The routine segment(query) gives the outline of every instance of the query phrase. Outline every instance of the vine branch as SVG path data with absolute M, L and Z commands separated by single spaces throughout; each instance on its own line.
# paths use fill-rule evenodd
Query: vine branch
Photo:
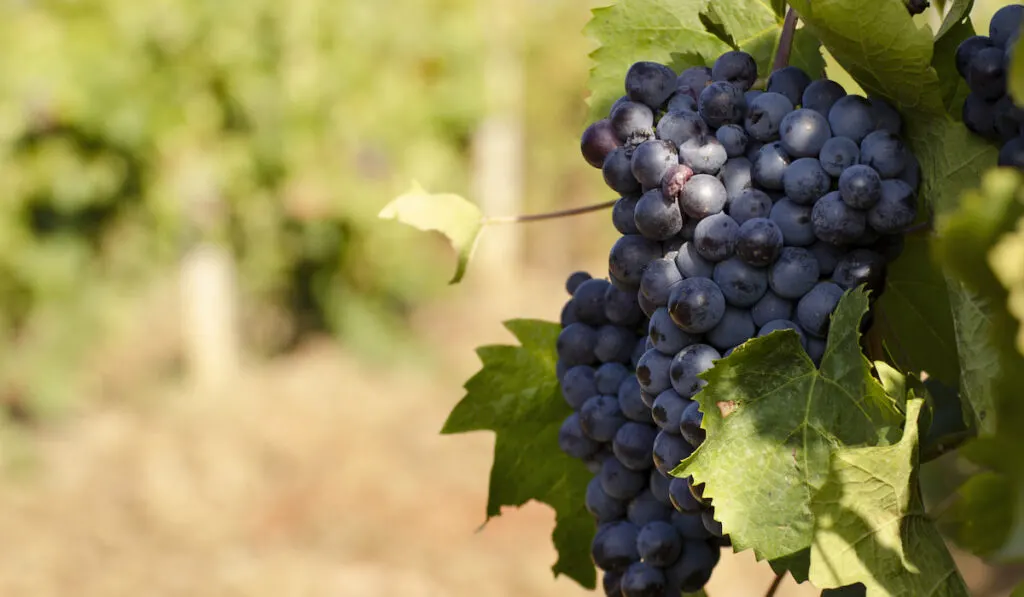
M 485 225 L 492 224 L 503 224 L 526 223 L 579 215 L 602 210 L 610 208 L 614 206 L 617 200 L 613 200 L 581 207 L 536 214 L 531 214 L 507 216 L 491 216 L 485 217 L 483 221 Z
M 777 71 L 788 66 L 798 17 L 794 9 L 790 7 L 787 11 L 779 41 L 778 48 L 772 68 L 772 72 Z
M 781 584 L 784 577 L 784 573 L 778 573 L 772 583 L 769 587 L 764 597 L 774 597 L 776 594 Z

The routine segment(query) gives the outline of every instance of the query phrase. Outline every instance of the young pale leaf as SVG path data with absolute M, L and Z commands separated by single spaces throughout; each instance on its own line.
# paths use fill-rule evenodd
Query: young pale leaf
M 818 588 L 835 588 L 860 582 L 865 586 L 867 597 L 968 597 L 967 588 L 937 529 L 925 513 L 917 484 L 918 452 L 918 422 L 923 400 L 913 399 L 907 402 L 907 417 L 903 438 L 896 445 L 858 448 L 844 448 L 832 453 L 829 478 L 811 502 L 815 525 L 811 554 L 810 580 Z
M 555 373 L 556 358 L 554 348 L 560 329 L 557 324 L 534 320 L 511 320 L 505 324 L 522 346 L 485 346 L 477 349 L 484 367 L 465 383 L 466 395 L 453 409 L 442 430 L 444 434 L 488 430 L 496 432 L 495 457 L 491 473 L 486 517 L 499 516 L 502 505 L 519 506 L 532 499 L 550 505 L 557 513 L 553 541 L 560 557 L 553 567 L 554 574 L 565 574 L 587 588 L 594 588 L 596 583 L 595 570 L 589 555 L 589 548 L 596 526 L 584 506 L 586 486 L 592 476 L 583 463 L 562 453 L 558 445 L 558 433 L 563 420 L 573 412 L 561 397 Z
M 410 190 L 388 203 L 377 216 L 383 219 L 393 219 L 424 231 L 438 231 L 447 238 L 457 253 L 457 264 L 456 271 L 450 283 L 455 284 L 462 279 L 484 223 L 483 215 L 477 206 L 459 195 L 446 193 L 432 194 L 424 190 L 418 183 L 414 182 Z
M 858 289 L 843 296 L 833 316 L 826 351 L 820 369 L 816 369 L 793 331 L 783 330 L 745 343 L 703 375 L 709 384 L 697 395 L 708 439 L 672 473 L 678 476 L 693 475 L 697 482 L 706 484 L 704 494 L 714 500 L 716 514 L 737 550 L 753 549 L 758 558 L 774 560 L 794 555 L 811 545 L 814 527 L 810 509 L 811 497 L 829 475 L 829 453 L 842 446 L 876 445 L 880 428 L 895 427 L 902 418 L 870 371 L 870 365 L 859 349 L 859 323 L 868 307 L 867 293 Z
M 705 64 L 709 64 L 722 53 L 731 49 L 727 44 L 708 32 L 700 20 L 700 14 L 707 10 L 708 0 L 619 0 L 614 5 L 594 9 L 592 18 L 583 31 L 600 45 L 591 55 L 595 63 L 591 70 L 589 84 L 591 95 L 588 100 L 592 121 L 606 117 L 613 102 L 624 94 L 624 77 L 632 63 L 644 60 L 670 64 L 674 54 L 693 54 L 701 56 Z

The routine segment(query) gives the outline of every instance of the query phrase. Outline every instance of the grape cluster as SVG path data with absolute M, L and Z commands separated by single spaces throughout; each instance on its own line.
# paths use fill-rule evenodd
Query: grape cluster
M 707 582 L 720 555 L 721 529 L 709 512 L 702 516 L 703 507 L 684 480 L 669 477 L 668 472 L 694 448 L 678 438 L 678 426 L 670 437 L 659 434 L 659 427 L 668 424 L 666 415 L 646 402 L 635 369 L 648 348 L 647 319 L 642 312 L 635 292 L 625 291 L 580 271 L 568 278 L 567 289 L 571 296 L 562 313 L 562 332 L 558 340 L 559 380 L 564 398 L 574 411 L 560 427 L 559 442 L 562 451 L 587 463 L 594 475 L 586 490 L 585 506 L 599 524 L 592 546 L 593 562 L 605 572 L 603 579 L 606 595 L 618 597 L 660 597 L 698 590 Z M 694 408 L 686 428 L 691 437 L 701 432 Z
M 956 68 L 961 76 L 965 79 L 970 90 L 962 109 L 963 122 L 972 132 L 1002 144 L 998 159 L 999 165 L 1024 169 L 1024 111 L 1016 105 L 1013 98 L 1008 94 L 1007 75 L 1024 13 L 1024 5 L 1009 5 L 998 10 L 991 19 L 988 36 L 978 35 L 967 38 L 958 46 L 955 57 Z
M 749 339 L 783 329 L 794 330 L 812 361 L 821 364 L 832 313 L 845 291 L 864 284 L 875 300 L 884 290 L 887 265 L 902 252 L 903 232 L 917 219 L 918 162 L 900 139 L 901 115 L 881 99 L 851 95 L 830 79 L 813 81 L 800 69 L 787 66 L 771 74 L 764 91 L 752 89 L 758 76 L 755 60 L 745 52 L 734 51 L 721 55 L 712 68 L 692 67 L 677 75 L 670 67 L 646 61 L 631 65 L 625 79 L 626 94 L 614 103 L 608 116 L 586 128 L 580 145 L 585 161 L 602 170 L 605 183 L 621 196 L 612 211 L 613 226 L 622 234 L 610 250 L 608 282 L 591 280 L 574 287 L 559 342 L 560 380 L 567 399 L 579 412 L 563 428 L 563 448 L 573 456 L 589 459 L 597 475 L 588 492 L 587 506 L 600 523 L 593 547 L 594 562 L 605 571 L 607 594 L 624 597 L 659 596 L 705 583 L 718 556 L 689 542 L 709 547 L 728 543 L 710 505 L 692 479 L 673 478 L 669 473 L 703 441 L 702 414 L 694 397 L 707 382 L 697 377 Z M 621 380 L 616 398 L 596 384 L 610 354 L 597 354 L 598 336 L 610 334 L 596 317 L 586 321 L 587 331 L 572 331 L 586 302 L 582 284 L 602 284 L 607 305 L 629 294 L 647 325 L 643 351 L 632 352 L 633 374 Z M 658 533 L 686 543 L 674 565 L 698 571 L 681 583 L 664 559 L 645 552 L 645 519 L 631 520 L 633 504 L 648 492 L 644 503 L 672 504 L 675 536 L 662 524 Z M 599 445 L 611 441 L 611 452 Z

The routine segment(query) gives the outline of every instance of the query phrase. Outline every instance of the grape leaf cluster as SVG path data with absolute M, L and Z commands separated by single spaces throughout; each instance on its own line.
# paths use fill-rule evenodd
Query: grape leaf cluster
M 989 35 L 975 35 L 967 38 L 957 47 L 955 58 L 956 69 L 966 82 L 970 90 L 962 109 L 963 123 L 974 133 L 1002 144 L 997 164 L 1024 169 L 1024 110 L 1018 107 L 1008 91 L 1008 74 L 1024 13 L 1024 5 L 1015 4 L 1003 7 L 994 14 L 990 22 Z

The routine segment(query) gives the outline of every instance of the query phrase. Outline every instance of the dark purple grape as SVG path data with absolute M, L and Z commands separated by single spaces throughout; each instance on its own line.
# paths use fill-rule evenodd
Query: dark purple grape
M 730 124 L 720 127 L 715 133 L 718 140 L 726 151 L 728 158 L 734 158 L 739 157 L 744 155 L 747 149 L 748 139 L 748 134 L 742 126 L 737 124 Z
M 769 196 L 762 191 L 752 188 L 748 188 L 736 195 L 728 197 L 726 212 L 741 226 L 740 231 L 742 236 L 742 225 L 749 220 L 756 218 L 767 218 L 772 208 L 772 202 Z
M 963 106 L 961 115 L 965 126 L 974 133 L 983 137 L 993 139 L 997 137 L 995 126 L 995 102 L 989 101 L 974 93 L 970 93 L 966 98 Z
M 666 520 L 659 520 L 650 522 L 642 527 L 638 535 L 638 550 L 642 561 L 648 563 L 653 566 L 664 567 L 674 564 L 679 558 L 682 552 L 683 540 L 673 525 Z
M 761 267 L 769 265 L 776 260 L 784 244 L 784 238 L 782 230 L 776 223 L 769 219 L 762 217 L 749 219 L 739 228 L 736 249 L 736 253 L 739 259 L 750 266 Z
M 579 320 L 592 326 L 599 326 L 608 322 L 605 313 L 605 296 L 610 284 L 606 280 L 596 279 L 588 279 L 580 283 L 573 294 L 573 302 L 575 306 L 577 316 Z
M 624 235 L 639 234 L 638 230 L 635 223 L 635 209 L 639 199 L 635 197 L 621 197 L 615 204 L 612 209 L 612 222 L 617 231 Z
M 558 439 L 560 449 L 569 456 L 578 459 L 584 460 L 595 454 L 601 448 L 601 444 L 587 436 L 582 430 L 580 423 L 580 414 L 574 412 L 565 420 L 559 430 Z
M 718 286 L 711 280 L 707 278 L 687 278 L 677 285 L 673 291 L 668 304 L 668 310 L 673 321 L 683 330 L 692 334 L 700 334 L 708 331 L 716 325 L 723 315 L 725 306 L 725 298 Z M 660 388 L 660 392 L 668 388 Z
M 757 78 L 757 67 L 756 63 L 751 55 L 741 51 L 730 51 L 723 54 L 716 60 L 712 69 L 712 81 L 725 81 L 745 92 L 752 87 Z
M 710 84 L 703 90 L 698 98 L 698 111 L 701 117 L 712 127 L 719 127 L 727 124 L 742 122 L 747 108 L 743 91 L 727 82 L 718 81 Z
M 855 165 L 848 168 L 843 172 L 838 181 L 838 191 L 843 201 L 851 207 L 858 209 L 868 209 L 877 203 L 881 196 L 882 183 L 881 176 L 872 167 L 865 165 Z
M 831 275 L 837 262 L 845 253 L 846 249 L 827 242 L 819 241 L 808 247 L 808 248 L 818 261 L 821 275 L 826 276 Z M 789 317 L 782 317 L 784 319 Z
M 608 154 L 602 167 L 602 173 L 604 181 L 609 187 L 622 195 L 638 194 L 642 189 L 641 185 L 632 174 L 630 157 L 624 147 L 617 147 Z
M 650 407 L 643 402 L 640 385 L 635 376 L 636 375 L 632 375 L 625 378 L 618 388 L 617 397 L 620 409 L 625 417 L 630 420 L 642 423 L 648 423 L 652 422 Z
M 692 169 L 696 174 L 717 174 L 722 167 L 727 163 L 728 156 L 725 148 L 713 134 L 690 137 L 679 146 L 678 161 Z
M 793 311 L 793 305 L 791 301 L 780 297 L 770 290 L 751 308 L 751 315 L 755 326 L 760 327 L 771 321 L 779 319 L 790 319 Z
M 658 429 L 654 426 L 630 421 L 622 425 L 615 434 L 612 445 L 614 455 L 623 465 L 632 470 L 643 471 L 649 470 L 653 466 L 652 453 L 652 446 Z
M 630 287 L 639 288 L 642 274 L 648 263 L 662 256 L 661 245 L 656 242 L 639 235 L 624 235 L 618 239 L 611 249 L 609 259 L 609 272 L 614 279 Z
M 797 109 L 785 116 L 780 125 L 780 141 L 787 154 L 793 157 L 812 157 L 817 158 L 826 141 L 831 137 L 831 131 L 827 119 L 816 111 L 808 109 Z
M 749 310 L 728 306 L 719 324 L 705 335 L 705 341 L 718 350 L 725 351 L 744 342 L 752 337 L 756 331 Z
M 666 198 L 659 188 L 653 188 L 642 195 L 636 205 L 634 211 L 634 222 L 637 229 L 644 237 L 654 240 L 662 241 L 670 239 L 681 231 L 683 223 L 683 217 L 677 202 Z
M 669 67 L 655 62 L 641 61 L 630 66 L 625 78 L 626 95 L 633 101 L 643 103 L 653 110 L 656 110 L 663 105 L 676 88 L 676 73 Z
M 637 550 L 636 541 L 639 531 L 638 526 L 626 521 L 619 521 L 600 524 L 591 545 L 591 556 L 596 566 L 603 570 L 620 570 L 639 560 L 639 554 Z
M 644 562 L 637 562 L 629 566 L 622 577 L 621 584 L 622 597 L 664 597 L 667 582 L 664 572 L 659 568 Z
M 818 157 L 822 167 L 830 176 L 837 178 L 848 168 L 858 163 L 860 156 L 860 150 L 858 144 L 846 137 L 831 137 L 824 145 Z
M 618 405 L 617 396 L 596 395 L 590 398 L 584 403 L 580 410 L 580 426 L 587 437 L 599 442 L 609 442 L 614 438 L 617 431 L 626 421 Z
M 705 344 L 694 344 L 683 349 L 672 361 L 670 368 L 670 378 L 674 389 L 684 398 L 691 398 L 705 386 L 706 382 L 697 376 L 711 368 L 716 360 L 721 358 L 721 354 L 712 346 Z
M 676 147 L 672 142 L 658 139 L 652 139 L 641 143 L 634 149 L 631 160 L 631 171 L 634 177 L 647 188 L 660 186 L 663 177 L 670 167 L 680 162 Z
M 858 95 L 846 95 L 835 102 L 829 112 L 828 121 L 833 136 L 839 136 L 848 137 L 858 144 L 871 132 L 877 128 L 877 124 L 871 104 L 866 98 Z
M 601 168 L 608 154 L 621 144 L 611 124 L 609 119 L 601 119 L 588 126 L 581 138 L 581 152 L 588 164 L 596 168 Z
M 650 489 L 646 489 L 632 500 L 627 507 L 627 520 L 641 528 L 651 522 L 658 520 L 669 520 L 673 510 L 670 503 L 666 504 L 657 498 Z M 647 469 L 652 470 L 657 473 L 656 469 Z
M 840 196 L 839 192 L 834 191 L 827 194 L 814 204 L 812 211 L 812 223 L 816 237 L 822 241 L 836 245 L 843 245 L 853 243 L 864 234 L 867 223 L 867 219 L 863 211 L 850 207 Z
M 556 344 L 556 349 L 559 357 L 567 367 L 573 367 L 577 365 L 589 365 L 596 360 L 593 351 L 593 347 L 596 342 L 597 333 L 594 328 L 578 321 L 566 327 L 561 331 Z
M 824 339 L 827 335 L 831 316 L 839 302 L 844 292 L 842 288 L 831 282 L 821 282 L 814 287 L 799 300 L 796 309 L 796 320 L 807 334 Z
M 696 342 L 698 337 L 687 333 L 676 326 L 668 312 L 667 308 L 658 308 L 650 319 L 648 331 L 650 340 L 656 350 L 668 355 L 673 356 L 685 347 Z
M 603 363 L 620 365 L 621 362 L 628 362 L 635 343 L 635 334 L 629 329 L 613 325 L 604 325 L 597 329 L 597 338 L 594 348 L 594 356 Z M 601 393 L 614 393 L 617 384 L 607 392 Z
M 653 454 L 654 465 L 657 470 L 666 476 L 693 452 L 694 448 L 684 441 L 681 436 L 667 433 L 662 431 L 658 433 L 654 441 Z
M 721 212 L 725 205 L 727 197 L 727 192 L 722 182 L 710 174 L 695 174 L 683 187 L 679 202 L 682 209 L 690 218 L 702 219 L 714 214 Z
M 782 199 L 775 203 L 768 218 L 777 225 L 782 232 L 785 245 L 790 246 L 805 246 L 813 244 L 816 240 L 811 219 L 812 207 L 799 205 L 788 199 Z
M 827 118 L 829 110 L 836 101 L 846 95 L 846 91 L 837 83 L 831 80 L 825 79 L 813 81 L 805 88 L 800 103 L 802 108 L 814 110 Z
M 905 167 L 904 156 L 906 152 L 904 145 L 899 137 L 887 131 L 879 130 L 868 134 L 861 143 L 861 149 L 860 162 L 875 169 L 882 178 L 895 178 Z
M 716 262 L 725 260 L 734 254 L 736 243 L 738 239 L 739 225 L 729 215 L 722 213 L 715 213 L 700 221 L 695 229 L 694 244 L 697 251 L 701 256 L 710 261 Z
M 654 349 L 650 349 L 644 354 L 636 368 L 636 376 L 643 390 L 655 396 L 672 387 L 669 373 L 672 361 L 672 357 L 665 355 Z
M 647 485 L 647 475 L 641 472 L 634 471 L 627 468 L 615 458 L 611 457 L 604 460 L 599 473 L 600 484 L 605 493 L 618 500 L 627 501 L 632 499 L 641 493 Z
M 872 110 L 874 114 L 878 129 L 889 132 L 894 135 L 900 134 L 902 127 L 902 119 L 898 111 L 890 104 L 882 98 L 875 96 L 869 96 L 868 99 L 871 104 Z
M 744 128 L 753 140 L 764 142 L 769 142 L 777 140 L 779 136 L 779 131 L 782 121 L 786 115 L 793 111 L 795 105 L 785 96 L 778 93 L 762 93 L 752 100 L 744 119 Z
M 767 92 L 779 93 L 787 97 L 794 106 L 801 101 L 804 92 L 811 82 L 810 77 L 803 71 L 797 67 L 793 66 L 787 66 L 774 72 L 769 76 L 766 88 Z
M 698 113 L 694 112 L 680 111 L 682 112 L 668 112 L 659 120 L 656 129 L 656 138 L 673 142 L 677 147 L 682 145 L 686 140 L 707 134 L 709 130 L 707 124 Z
M 810 205 L 830 191 L 832 180 L 817 158 L 803 157 L 792 162 L 785 170 L 783 176 L 783 186 L 785 194 L 791 201 L 803 205 Z
M 783 179 L 786 168 L 790 165 L 792 158 L 785 150 L 780 142 L 776 141 L 762 146 L 753 162 L 752 176 L 754 181 L 764 189 L 773 190 L 784 190 Z
M 652 129 L 654 125 L 654 112 L 647 106 L 639 102 L 623 101 L 611 111 L 609 119 L 614 132 L 621 142 L 626 142 L 632 136 L 638 133 Z
M 663 177 L 660 188 L 664 197 L 669 200 L 674 201 L 679 201 L 686 183 L 692 178 L 694 174 L 692 169 L 688 166 L 681 164 L 677 164 L 670 168 Z
M 641 279 L 640 294 L 653 304 L 661 307 L 667 305 L 673 290 L 682 282 L 683 277 L 676 266 L 674 259 L 666 257 L 654 260 L 648 264 Z
M 733 197 L 754 186 L 752 177 L 753 165 L 746 157 L 738 157 L 728 161 L 718 174 L 718 178 L 722 183 L 726 190 L 727 202 Z
M 845 290 L 849 290 L 863 284 L 877 296 L 884 288 L 886 276 L 886 262 L 884 256 L 874 251 L 866 249 L 855 249 L 843 257 L 837 264 L 832 276 L 832 281 Z
M 682 72 L 677 79 L 676 86 L 677 91 L 683 93 L 687 93 L 696 101 L 702 91 L 712 81 L 712 69 L 704 66 L 695 66 L 687 69 Z
M 687 241 L 681 246 L 678 253 L 675 257 L 676 265 L 685 278 L 711 278 L 714 270 L 714 262 L 708 261 L 699 254 L 694 243 Z
M 978 50 L 971 59 L 968 69 L 967 82 L 972 92 L 987 100 L 994 101 L 1006 93 L 1006 66 L 1004 62 L 1004 52 L 1001 48 L 992 47 Z
M 1020 169 L 1024 169 L 1024 137 L 1018 136 L 1005 143 L 999 152 L 998 159 L 998 165 L 1014 167 Z
M 670 389 L 663 392 L 657 396 L 652 404 L 651 411 L 652 417 L 656 425 L 663 431 L 674 434 L 679 432 L 680 418 L 689 401 L 681 397 L 674 389 Z
M 1020 28 L 1021 23 L 1024 18 L 1024 6 L 1017 4 L 1012 4 L 1003 7 L 994 13 L 990 21 L 989 30 L 989 36 L 993 45 L 1000 47 L 1006 47 L 1010 41 L 1015 37 Z
M 719 287 L 726 300 L 727 304 L 737 307 L 751 307 L 764 295 L 768 287 L 767 272 L 764 268 L 751 266 L 738 258 L 734 257 L 717 264 L 714 271 L 713 280 Z M 781 242 L 781 232 L 777 235 Z M 772 224 L 767 219 L 763 221 Z
M 913 223 L 917 215 L 917 204 L 916 197 L 912 188 L 901 180 L 886 180 L 882 182 L 880 200 L 867 213 L 867 223 L 876 231 L 883 234 L 894 234 L 900 232 Z
M 820 274 L 818 262 L 810 252 L 804 248 L 787 246 L 781 251 L 778 259 L 771 267 L 769 271 L 769 283 L 773 292 L 782 298 L 793 299 L 798 299 L 811 289 L 817 282 Z
M 792 330 L 797 333 L 802 346 L 806 346 L 807 338 L 804 332 L 798 324 L 790 320 L 786 320 L 778 319 L 769 321 L 758 330 L 757 337 L 763 337 L 775 331 L 784 330 Z
M 993 46 L 991 39 L 987 36 L 976 35 L 967 38 L 961 42 L 956 51 L 955 60 L 956 67 L 958 72 L 962 78 L 966 79 L 970 63 L 974 56 L 979 50 Z

